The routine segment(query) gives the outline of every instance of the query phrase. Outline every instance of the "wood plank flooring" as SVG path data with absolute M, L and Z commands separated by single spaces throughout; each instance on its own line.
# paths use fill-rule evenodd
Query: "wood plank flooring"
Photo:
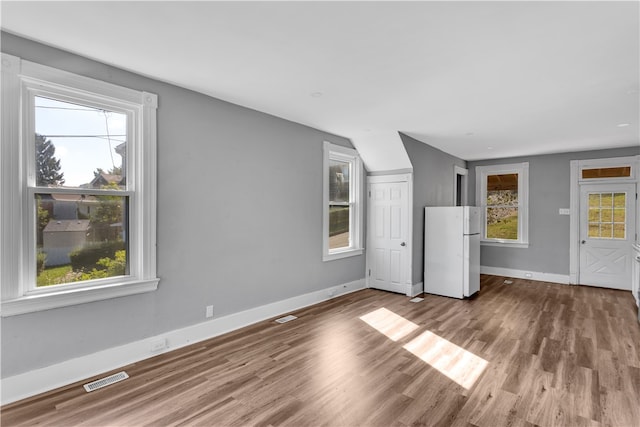
M 3 407 L 1 417 L 2 426 L 143 426 L 188 425 L 213 426 L 522 426 L 640 426 L 640 327 L 630 292 L 513 279 L 513 284 L 505 284 L 503 277 L 482 276 L 482 292 L 472 300 L 457 300 L 425 294 L 423 302 L 412 303 L 404 296 L 373 290 L 364 290 L 294 312 L 298 319 L 288 323 L 264 322 L 197 344 L 124 367 L 131 379 L 88 394 L 79 383 Z

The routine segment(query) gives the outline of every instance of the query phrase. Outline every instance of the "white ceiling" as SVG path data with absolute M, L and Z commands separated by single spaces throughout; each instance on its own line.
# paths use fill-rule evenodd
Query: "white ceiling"
M 159 2 L 1 2 L 1 25 L 4 30 L 132 71 L 352 139 L 370 170 L 400 169 L 411 166 L 398 136 L 399 131 L 461 158 L 471 160 L 639 145 L 640 36 L 639 2 Z

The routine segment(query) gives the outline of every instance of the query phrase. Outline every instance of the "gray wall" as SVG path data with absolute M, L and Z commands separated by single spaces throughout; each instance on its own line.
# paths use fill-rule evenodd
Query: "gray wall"
M 529 248 L 511 248 L 483 246 L 481 250 L 481 265 L 486 266 L 568 275 L 569 271 L 569 247 L 570 243 L 569 216 L 558 215 L 558 208 L 570 208 L 570 161 L 599 158 L 620 157 L 640 154 L 640 147 L 629 147 L 629 148 L 569 153 L 468 162 L 469 172 L 469 203 L 475 202 L 476 166 L 529 162 Z
M 322 263 L 322 165 L 324 140 L 351 147 L 346 139 L 147 78 L 3 33 L 2 51 L 35 62 L 139 90 L 158 93 L 158 274 L 161 279 L 159 289 L 155 292 L 11 317 L 2 318 L 2 376 L 6 377 L 204 321 L 206 305 L 212 304 L 218 317 L 340 284 L 364 278 L 365 255 Z
M 413 227 L 412 284 L 423 282 L 424 270 L 424 206 L 454 206 L 453 194 L 454 190 L 454 164 L 466 169 L 466 162 L 408 136 L 401 133 L 400 135 L 413 167 Z

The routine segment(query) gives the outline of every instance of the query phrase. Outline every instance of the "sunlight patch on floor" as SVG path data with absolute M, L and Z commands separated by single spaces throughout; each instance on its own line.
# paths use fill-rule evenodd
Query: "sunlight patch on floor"
M 418 325 L 406 319 L 383 307 L 360 317 L 360 319 L 392 340 L 397 341 L 401 339 L 417 329 Z
M 440 372 L 466 389 L 470 389 L 483 372 L 488 365 L 487 361 L 435 334 L 429 331 L 426 331 L 402 347 L 436 369 Z

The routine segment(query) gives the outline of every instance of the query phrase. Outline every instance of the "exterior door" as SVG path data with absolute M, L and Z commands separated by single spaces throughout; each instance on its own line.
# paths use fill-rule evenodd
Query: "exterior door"
M 579 278 L 580 284 L 627 290 L 631 290 L 631 275 L 633 258 L 632 253 L 632 244 L 635 240 L 635 219 L 636 185 L 627 183 L 619 184 L 596 184 L 582 185 L 580 189 L 580 265 Z
M 372 179 L 381 177 L 371 177 L 369 185 L 369 204 L 368 208 L 369 216 L 367 249 L 368 263 L 368 287 L 406 294 L 410 294 L 410 266 L 409 259 L 411 255 L 409 237 L 409 182 L 373 182 Z

